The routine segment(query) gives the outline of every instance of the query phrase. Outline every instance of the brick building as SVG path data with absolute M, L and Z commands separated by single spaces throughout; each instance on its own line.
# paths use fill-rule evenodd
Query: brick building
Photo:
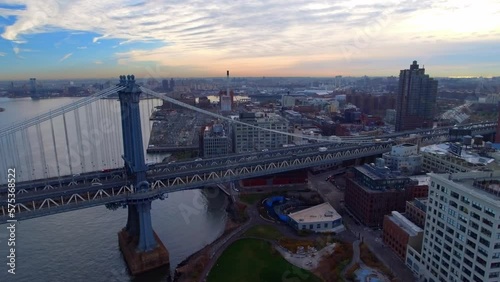
M 384 216 L 394 211 L 404 212 L 406 202 L 415 198 L 427 197 L 428 185 L 421 185 L 416 181 L 389 170 L 383 163 L 377 160 L 378 165 L 368 164 L 354 168 L 352 172 L 348 174 L 346 182 L 345 199 L 346 206 L 351 213 L 366 226 L 373 227 L 382 227 Z
M 408 201 L 406 203 L 406 208 L 405 215 L 407 218 L 418 226 L 422 228 L 424 228 L 425 222 L 426 210 L 427 202 L 427 198 L 415 198 L 414 200 Z
M 403 215 L 396 211 L 392 211 L 391 215 L 385 215 L 383 225 L 383 240 L 384 244 L 392 249 L 398 257 L 405 261 L 406 257 L 407 247 L 408 244 L 415 245 L 421 245 L 423 236 L 423 229 L 414 224 Z
M 433 119 L 436 111 L 436 102 L 438 82 L 425 73 L 425 68 L 419 68 L 417 61 L 413 61 L 409 69 L 401 70 L 400 72 L 396 108 L 397 111 L 395 129 L 397 132 L 407 130 L 432 127 L 433 123 Z

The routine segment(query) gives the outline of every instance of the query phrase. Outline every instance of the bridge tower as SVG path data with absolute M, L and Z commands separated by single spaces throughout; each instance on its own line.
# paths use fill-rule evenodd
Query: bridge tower
M 133 75 L 123 76 L 120 76 L 120 86 L 125 86 L 126 88 L 118 92 L 120 102 L 124 151 L 123 159 L 125 163 L 125 167 L 128 177 L 132 180 L 135 193 L 130 195 L 127 199 L 128 211 L 128 217 L 126 227 L 121 230 L 118 234 L 120 248 L 128 265 L 130 272 L 134 275 L 163 266 L 169 267 L 169 256 L 168 251 L 152 228 L 150 208 L 151 210 L 151 203 L 155 198 L 147 195 L 149 184 L 146 178 L 146 172 L 147 168 L 144 158 L 144 150 L 142 138 L 139 103 L 141 91 L 135 83 L 135 78 Z

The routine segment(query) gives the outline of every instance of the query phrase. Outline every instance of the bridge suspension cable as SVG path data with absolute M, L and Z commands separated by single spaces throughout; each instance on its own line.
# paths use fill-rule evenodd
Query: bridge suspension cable
M 122 146 L 121 142 L 115 142 L 121 138 L 108 135 L 117 133 L 121 136 L 120 116 L 119 104 L 111 100 L 102 100 L 124 88 L 126 86 L 113 86 L 88 97 L 76 101 L 26 120 L 4 128 L 0 130 L 0 154 L 3 158 L 0 162 L 0 179 L 7 179 L 7 168 L 16 167 L 16 175 L 19 181 L 25 181 L 55 177 L 59 178 L 65 175 L 72 175 L 106 168 L 117 167 L 121 165 L 121 159 L 114 155 L 120 155 L 119 149 L 113 148 Z M 113 111 L 109 111 L 110 106 L 119 106 Z M 116 127 L 112 126 L 116 123 Z
M 57 109 L 34 117 L 29 119 L 7 127 L 0 129 L 0 137 L 3 137 L 11 133 L 40 123 L 48 120 L 53 117 L 55 117 L 74 110 L 78 108 L 89 104 L 95 101 L 108 96 L 115 93 L 120 90 L 126 88 L 122 86 L 114 86 L 96 93 L 91 96 L 79 100 L 66 105 Z
M 143 92 L 163 100 L 197 112 L 201 113 L 220 119 L 225 120 L 231 123 L 239 124 L 253 128 L 261 130 L 275 133 L 288 136 L 323 142 L 348 143 L 372 143 L 372 137 L 361 137 L 343 138 L 337 137 L 336 139 L 320 138 L 280 131 L 261 127 L 250 124 L 229 118 L 223 116 L 209 111 L 204 110 L 194 106 L 184 103 L 172 98 L 162 94 L 156 92 L 141 86 L 140 88 Z

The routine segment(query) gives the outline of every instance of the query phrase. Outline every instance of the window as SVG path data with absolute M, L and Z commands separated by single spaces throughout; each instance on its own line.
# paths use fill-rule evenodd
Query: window
M 444 259 L 449 260 L 450 259 L 450 255 L 445 252 L 444 251 L 442 255 Z
M 459 208 L 459 210 L 466 214 L 468 214 L 468 209 L 464 206 L 461 205 Z
M 483 248 L 480 246 L 478 246 L 478 252 L 483 255 L 486 256 L 488 256 L 487 251 Z
M 493 222 L 485 218 L 483 218 L 482 221 L 484 223 L 491 227 L 493 226 Z
M 470 204 L 470 201 L 468 197 L 462 196 L 461 199 L 462 202 L 466 204 Z
M 459 220 L 465 223 L 469 222 L 466 220 L 468 219 L 463 216 L 464 215 L 459 215 L 458 218 Z
M 453 228 L 447 227 L 446 226 L 446 231 L 452 235 L 454 234 L 454 232 Z
M 449 208 L 448 210 L 448 214 L 454 217 L 456 216 L 456 211 L 452 209 Z
M 477 256 L 476 259 L 477 262 L 484 266 L 486 266 L 486 261 L 479 256 Z M 484 270 L 482 274 L 483 276 L 484 274 Z
M 470 240 L 468 238 L 466 241 L 466 244 L 474 249 L 476 246 L 476 244 Z
M 484 245 L 488 247 L 490 246 L 490 242 L 482 237 L 480 237 L 479 242 Z
M 478 230 L 479 226 L 478 224 L 472 221 L 470 221 L 469 225 L 473 228 L 477 230 Z
M 478 203 L 474 201 L 472 201 L 472 207 L 480 211 L 482 211 L 482 206 Z
M 481 233 L 487 236 L 487 237 L 491 237 L 491 231 L 490 231 L 487 229 L 483 227 L 481 227 Z
M 454 245 L 458 250 L 462 251 L 463 249 L 463 247 L 460 243 L 456 242 L 455 241 Z
M 451 191 L 450 194 L 453 198 L 458 199 L 459 199 L 459 194 L 453 191 Z
M 444 249 L 450 252 L 451 252 L 451 248 L 448 244 L 444 244 Z M 445 254 L 444 252 L 443 254 Z
M 324 228 L 328 228 L 328 223 L 324 223 Z
M 495 217 L 495 214 L 493 210 L 487 207 L 485 207 L 484 210 L 485 213 L 490 216 Z
M 450 200 L 449 203 L 449 205 L 455 208 L 459 207 L 458 206 L 456 202 L 452 200 Z
M 466 247 L 465 252 L 465 254 L 471 258 L 474 258 L 474 253 L 468 249 Z

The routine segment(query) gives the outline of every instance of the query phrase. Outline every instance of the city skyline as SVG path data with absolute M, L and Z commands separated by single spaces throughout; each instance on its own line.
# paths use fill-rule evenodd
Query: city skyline
M 388 1 L 374 3 L 364 1 L 332 3 L 327 1 L 277 1 L 249 4 L 185 1 L 181 3 L 124 1 L 73 1 L 69 3 L 9 0 L 0 5 L 0 63 L 9 67 L 0 69 L 1 80 L 22 80 L 32 77 L 43 79 L 108 78 L 125 72 L 141 77 L 220 77 L 228 68 L 235 77 L 270 76 L 329 77 L 337 75 L 352 76 L 396 76 L 399 70 L 413 60 L 418 60 L 432 77 L 500 76 L 499 52 L 496 42 L 500 39 L 500 6 L 493 1 L 476 1 L 474 5 L 466 2 Z

